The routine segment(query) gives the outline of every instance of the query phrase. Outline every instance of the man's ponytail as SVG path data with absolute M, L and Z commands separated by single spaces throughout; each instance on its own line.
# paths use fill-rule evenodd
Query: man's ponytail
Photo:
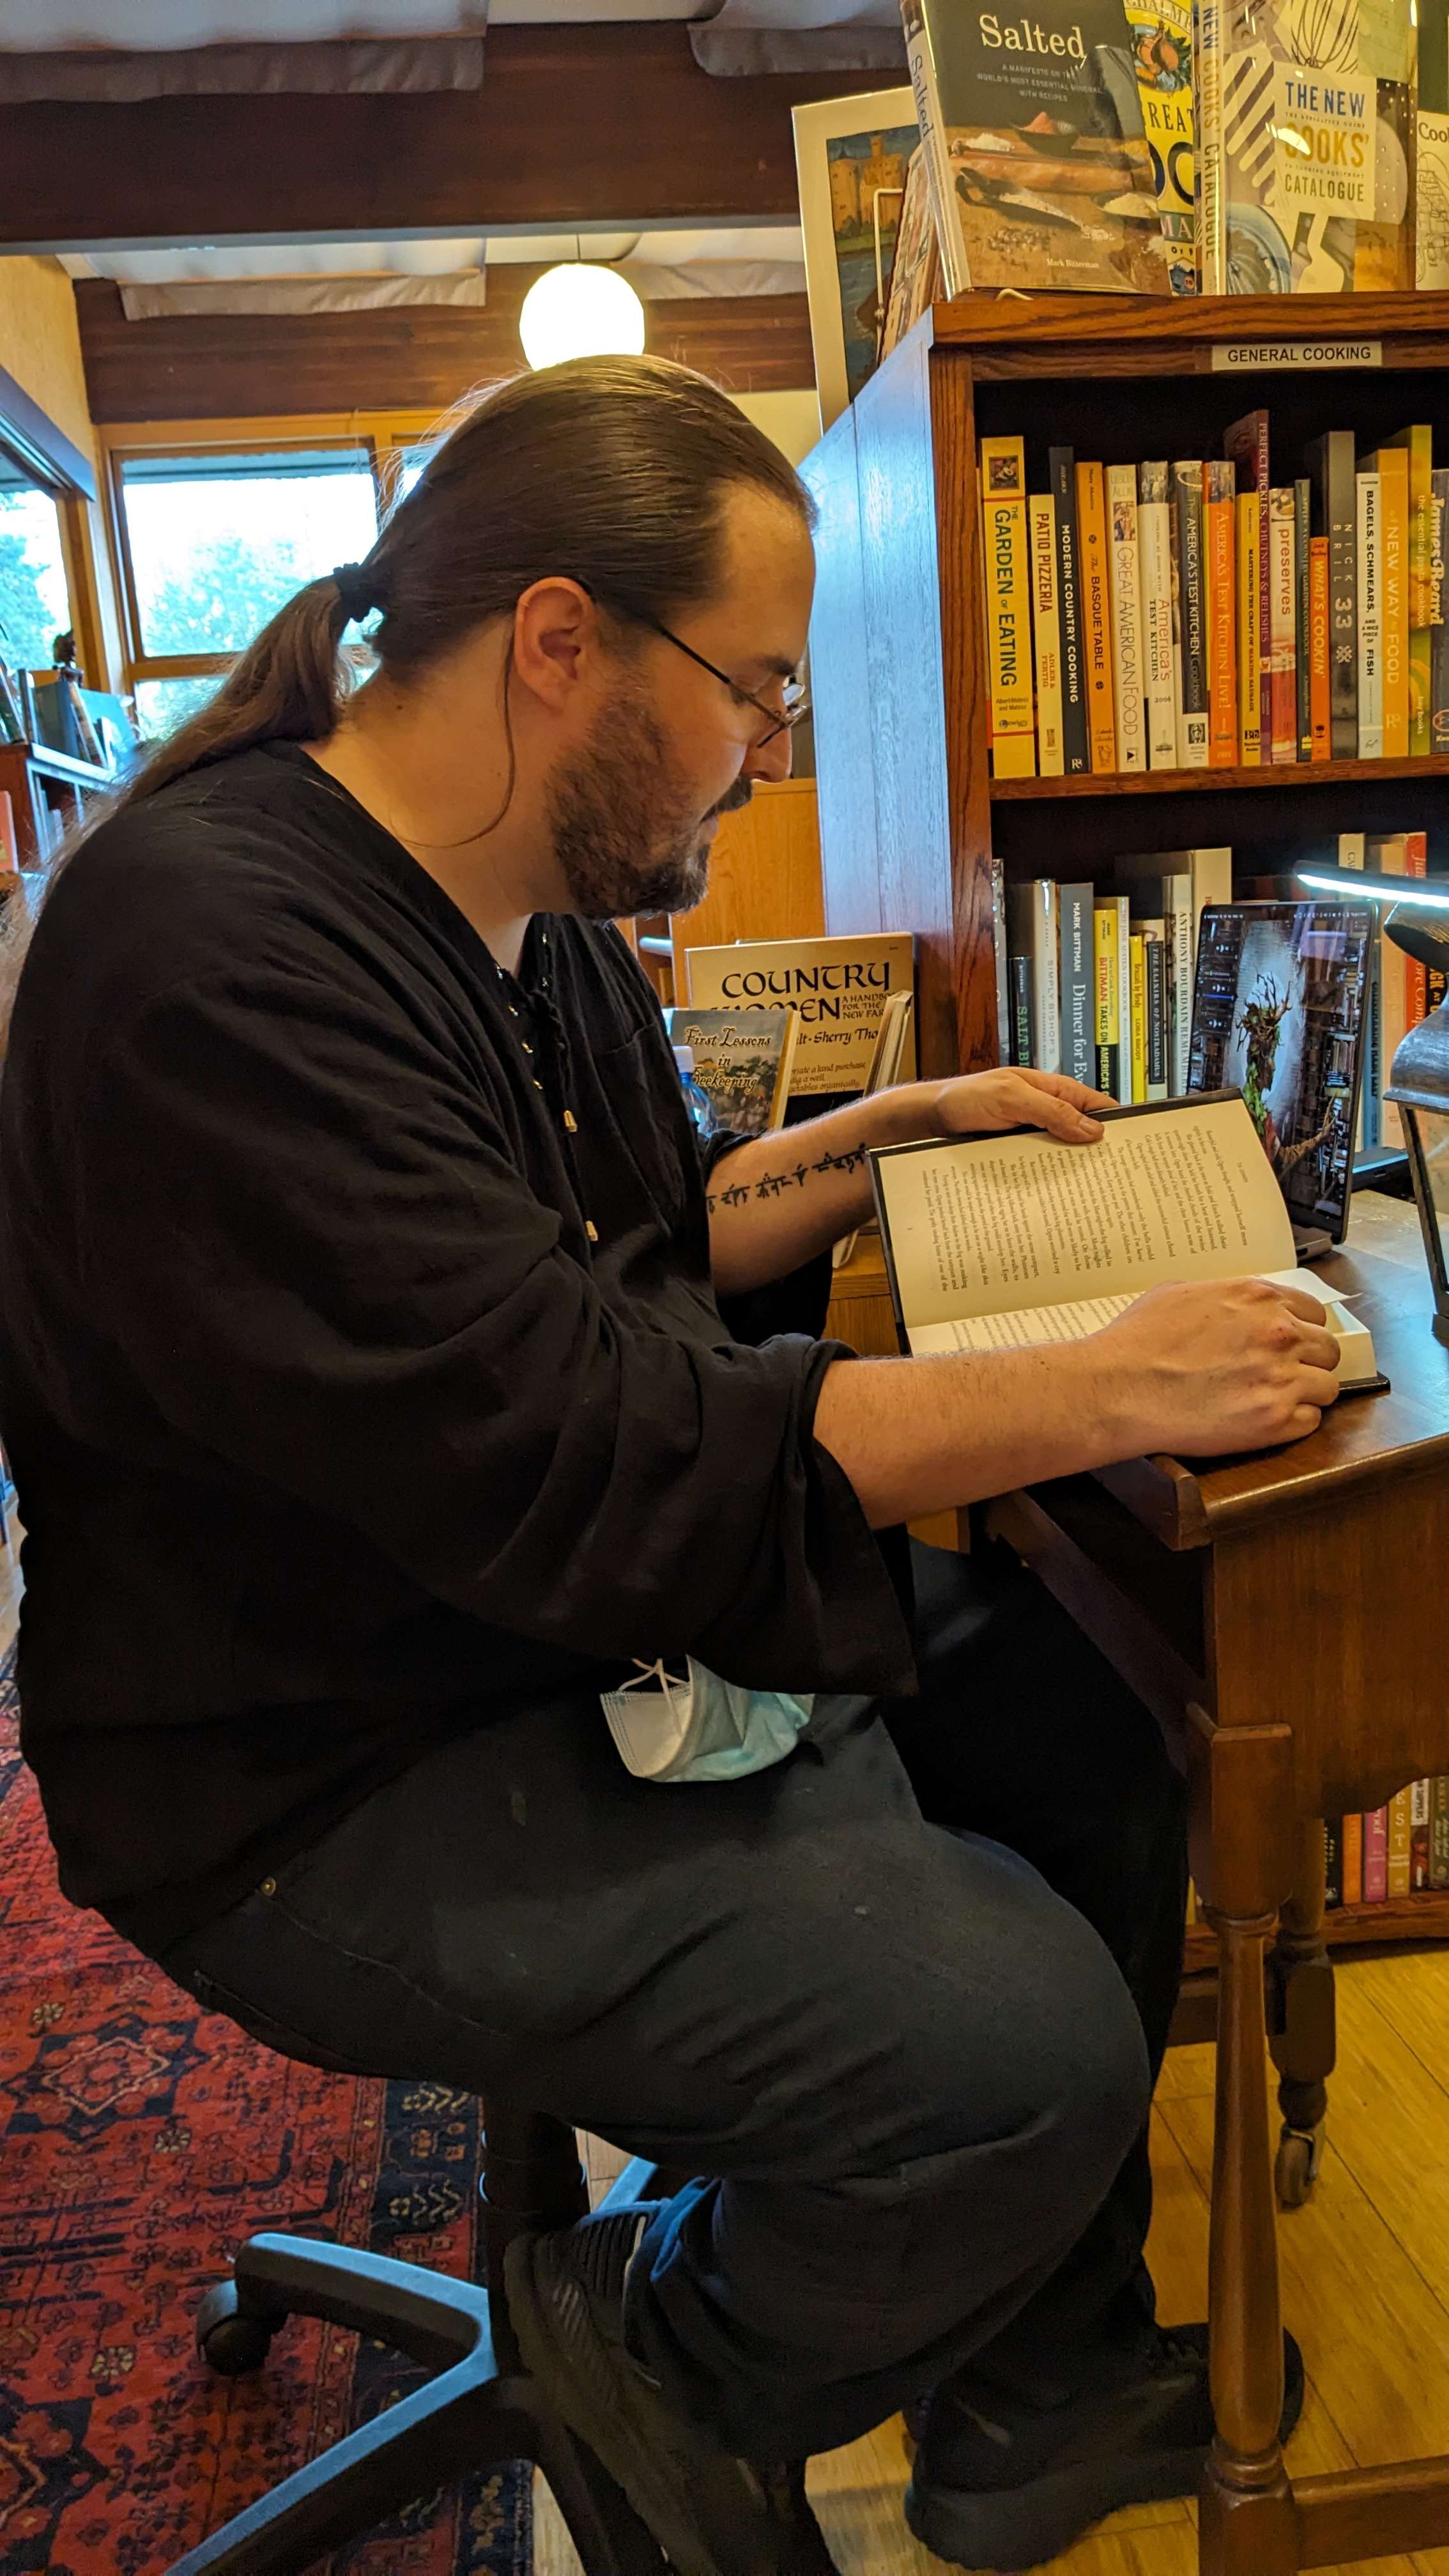
M 204 706 L 155 749 L 116 801 L 123 807 L 152 794 L 185 773 L 273 739 L 323 741 L 335 730 L 345 689 L 339 646 L 350 613 L 336 579 L 331 575 L 310 582 L 284 605 L 245 651 Z

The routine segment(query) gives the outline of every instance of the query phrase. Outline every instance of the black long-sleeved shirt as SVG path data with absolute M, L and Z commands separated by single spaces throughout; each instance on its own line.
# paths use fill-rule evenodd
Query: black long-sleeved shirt
M 616 931 L 565 918 L 535 920 L 516 982 L 409 854 L 295 746 L 274 744 L 193 774 L 107 822 L 69 864 L 44 909 L 20 985 L 0 1105 L 0 1417 L 27 1533 L 19 1670 L 24 1751 L 37 1774 L 66 1892 L 153 1949 L 207 1919 L 441 1739 L 502 1709 L 610 1685 L 632 1659 L 691 1651 L 733 1678 L 782 1688 L 909 1688 L 910 1646 L 881 1558 L 845 1477 L 811 1436 L 819 1382 L 839 1346 L 792 1334 L 750 1349 L 730 1339 L 713 1299 L 699 1159 L 652 994 Z

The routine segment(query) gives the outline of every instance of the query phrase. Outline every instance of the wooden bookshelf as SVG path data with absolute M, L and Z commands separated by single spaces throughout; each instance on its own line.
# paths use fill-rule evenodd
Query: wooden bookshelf
M 1347 298 L 1208 299 L 1179 303 L 1101 296 L 965 297 L 932 310 L 833 425 L 802 468 L 819 507 L 817 596 L 811 648 L 826 927 L 832 935 L 904 929 L 917 933 L 918 1059 L 927 1075 L 994 1065 L 998 1044 L 992 877 L 1105 877 L 1116 859 L 1168 848 L 1231 844 L 1240 877 L 1282 877 L 1306 859 L 1334 859 L 1340 831 L 1426 830 L 1432 871 L 1449 868 L 1449 757 L 1003 781 L 989 775 L 977 450 L 981 435 L 1022 435 L 1031 490 L 1045 488 L 1046 447 L 1059 441 L 1104 464 L 1219 452 L 1227 425 L 1260 405 L 1270 412 L 1275 479 L 1291 480 L 1310 440 L 1329 427 L 1351 428 L 1363 450 L 1417 419 L 1433 424 L 1437 462 L 1449 465 L 1449 294 Z M 1449 1937 L 1449 1894 L 1427 1894 L 1331 1914 L 1326 1937 L 1336 1949 Z M 1305 373 L 1268 362 L 1215 369 L 1213 351 L 1325 342 L 1370 344 L 1378 363 Z M 1206 1925 L 1189 1930 L 1189 1965 L 1206 1969 L 1215 1947 Z

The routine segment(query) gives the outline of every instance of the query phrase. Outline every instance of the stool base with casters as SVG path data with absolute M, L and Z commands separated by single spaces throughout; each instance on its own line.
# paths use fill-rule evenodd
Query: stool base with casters
M 319 2559 L 454 2477 L 517 2459 L 542 2469 L 588 2576 L 667 2576 L 664 2556 L 619 2489 L 549 2407 L 520 2363 L 502 2291 L 502 2255 L 509 2239 L 526 2228 L 568 2225 L 588 2207 L 573 2134 L 563 2123 L 532 2114 L 490 2118 L 483 2187 L 491 2286 L 487 2289 L 353 2248 L 274 2234 L 256 2235 L 239 2248 L 232 2278 L 209 2291 L 195 2320 L 198 2347 L 210 2365 L 229 2377 L 262 2366 L 274 2335 L 293 2314 L 319 2318 L 392 2345 L 437 2373 L 426 2384 L 310 2462 L 174 2564 L 169 2576 L 299 2576 Z M 644 2197 L 656 2187 L 654 2167 L 635 2162 L 613 2187 L 611 2202 Z

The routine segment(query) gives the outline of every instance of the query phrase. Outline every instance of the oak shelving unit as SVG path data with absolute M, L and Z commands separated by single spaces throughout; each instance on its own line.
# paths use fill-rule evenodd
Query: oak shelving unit
M 917 933 L 918 1049 L 923 1072 L 974 1070 L 997 1062 L 998 1004 L 991 907 L 994 863 L 1010 882 L 1039 875 L 1104 878 L 1118 857 L 1197 845 L 1232 845 L 1237 874 L 1258 880 L 1334 854 L 1340 831 L 1426 830 L 1432 871 L 1449 867 L 1449 757 L 994 782 L 988 763 L 977 447 L 981 435 L 1020 434 L 1026 441 L 1029 489 L 1045 489 L 1046 447 L 1058 441 L 1105 463 L 1220 453 L 1227 424 L 1260 405 L 1270 410 L 1274 479 L 1301 473 L 1303 448 L 1326 427 L 1351 428 L 1364 449 L 1416 419 L 1433 423 L 1437 461 L 1449 461 L 1449 295 L 1156 300 L 1080 295 L 967 296 L 933 308 L 831 427 L 802 469 L 819 506 L 817 595 L 811 649 L 826 927 L 832 934 L 904 929 Z M 1449 1894 L 1429 1894 L 1332 1913 L 1326 1935 L 1333 1945 L 1449 1937 Z M 1240 355 L 1283 343 L 1367 345 L 1373 362 L 1305 372 Z M 1188 1965 L 1205 1968 L 1215 1952 L 1206 1926 L 1189 1931 Z

